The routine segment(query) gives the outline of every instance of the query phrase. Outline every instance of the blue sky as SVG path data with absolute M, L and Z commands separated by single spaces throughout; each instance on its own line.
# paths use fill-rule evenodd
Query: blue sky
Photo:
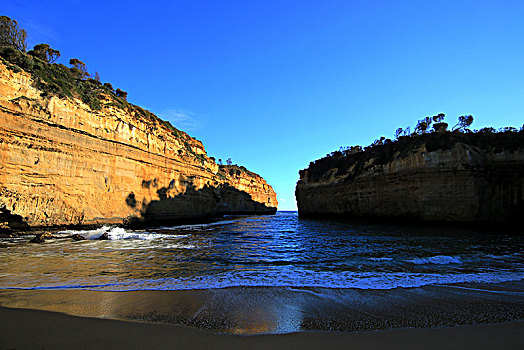
M 449 124 L 454 124 L 458 115 L 471 114 L 475 117 L 474 128 L 489 126 L 522 126 L 524 119 L 524 1 L 304 1 L 197 1 L 60 1 L 0 0 L 0 12 L 17 20 L 28 32 L 30 46 L 43 42 L 61 51 L 63 64 L 73 57 L 83 60 L 91 73 L 99 72 L 102 80 L 127 91 L 129 101 L 146 108 L 202 141 L 211 156 L 231 160 L 262 175 L 276 190 L 282 210 L 296 208 L 294 192 L 299 170 L 308 166 L 309 162 L 343 146 L 359 144 L 367 145 L 380 136 L 392 137 L 397 128 L 415 124 L 422 117 L 443 112 Z

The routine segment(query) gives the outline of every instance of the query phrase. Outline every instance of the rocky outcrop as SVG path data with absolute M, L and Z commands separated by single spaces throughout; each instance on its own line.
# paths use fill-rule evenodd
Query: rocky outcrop
M 70 237 L 75 241 L 80 241 L 87 240 L 86 238 L 78 234 L 74 234 Z
M 401 140 L 351 155 L 338 152 L 310 164 L 309 168 L 301 171 L 296 193 L 299 215 L 303 217 L 317 217 L 336 216 L 356 218 L 407 219 L 412 220 L 471 223 L 492 222 L 505 223 L 516 223 L 524 213 L 524 131 L 500 133 L 435 133 L 412 137 L 406 137 Z
M 109 94 L 101 97 L 101 109 L 94 110 L 79 99 L 62 97 L 44 92 L 38 87 L 45 83 L 21 69 L 11 69 L 3 58 L 0 62 L 0 220 L 7 225 L 34 226 L 116 224 L 149 220 L 171 220 L 200 218 L 226 213 L 275 213 L 277 204 L 275 191 L 259 176 L 239 167 L 219 166 L 208 156 L 201 142 L 136 106 L 119 103 Z
M 30 240 L 31 243 L 43 243 L 48 239 L 52 239 L 56 237 L 52 234 L 48 232 L 43 232 L 45 233 L 40 233 Z

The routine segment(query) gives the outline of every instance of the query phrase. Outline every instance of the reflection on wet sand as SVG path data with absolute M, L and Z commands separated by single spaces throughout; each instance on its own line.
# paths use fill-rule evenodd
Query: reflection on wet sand
M 106 292 L 81 290 L 0 290 L 0 306 L 15 308 L 25 308 L 61 312 L 78 316 L 188 325 L 217 332 L 244 334 L 287 333 L 308 330 L 341 330 L 352 331 L 407 327 L 445 326 L 506 321 L 524 318 L 524 296 L 522 292 L 522 281 L 500 285 L 428 286 L 420 288 L 385 290 L 311 289 L 271 288 L 231 288 L 210 290 Z

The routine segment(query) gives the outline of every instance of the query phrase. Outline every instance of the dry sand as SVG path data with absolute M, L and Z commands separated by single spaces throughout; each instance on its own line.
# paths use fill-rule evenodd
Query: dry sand
M 22 309 L 13 309 L 0 307 L 0 349 L 162 349 L 166 348 L 181 349 L 344 349 L 496 349 L 515 349 L 524 348 L 524 321 L 518 321 L 491 325 L 463 326 L 435 329 L 405 329 L 356 333 L 318 332 L 307 332 L 279 335 L 240 336 L 217 334 L 183 326 L 122 321 L 71 316 L 53 312 Z

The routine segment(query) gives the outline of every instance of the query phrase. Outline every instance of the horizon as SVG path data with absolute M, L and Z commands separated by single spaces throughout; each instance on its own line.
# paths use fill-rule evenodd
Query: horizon
M 77 58 L 85 62 L 90 73 L 99 72 L 102 81 L 127 91 L 130 102 L 150 110 L 179 129 L 202 141 L 209 156 L 224 160 L 229 158 L 262 176 L 276 191 L 279 204 L 278 211 L 297 211 L 294 192 L 299 170 L 307 167 L 309 163 L 343 146 L 368 145 L 381 136 L 392 138 L 397 128 L 413 127 L 420 118 L 444 112 L 451 127 L 460 115 L 471 114 L 476 118 L 471 128 L 514 126 L 520 128 L 523 122 L 524 66 L 523 24 L 524 4 L 510 1 L 419 2 L 411 1 L 342 2 L 304 3 L 297 1 L 231 4 L 196 1 L 159 2 L 165 5 L 153 9 L 136 1 L 119 2 L 41 1 L 36 2 L 15 0 L 3 5 L 3 14 L 13 18 L 28 32 L 28 50 L 38 43 L 46 43 L 61 51 L 61 64 Z

